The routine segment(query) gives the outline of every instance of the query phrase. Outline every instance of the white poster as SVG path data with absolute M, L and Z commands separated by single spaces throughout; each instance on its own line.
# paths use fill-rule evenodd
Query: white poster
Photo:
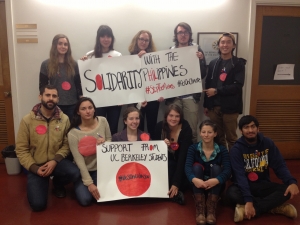
M 142 197 L 147 197 L 168 198 L 168 153 L 167 146 L 164 141 L 138 141 L 134 142 L 106 142 L 97 147 L 97 186 L 101 197 L 97 202 L 102 202 L 122 199 Z
M 99 107 L 125 104 L 156 100 L 161 97 L 166 98 L 195 93 L 202 92 L 201 74 L 200 69 L 199 60 L 196 56 L 197 46 L 191 46 L 189 47 L 179 48 L 144 54 L 140 59 L 137 55 L 106 58 L 94 58 L 83 61 L 79 60 L 78 62 L 81 79 L 83 94 L 84 96 L 92 98 L 98 108 Z

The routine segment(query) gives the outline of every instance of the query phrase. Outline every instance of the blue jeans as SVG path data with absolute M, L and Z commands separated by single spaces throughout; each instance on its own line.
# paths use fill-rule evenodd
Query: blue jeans
M 78 201 L 80 205 L 85 206 L 89 206 L 94 198 L 88 189 L 88 187 L 84 185 L 81 179 L 79 179 L 75 184 L 74 182 L 74 187 L 76 196 Z M 89 173 L 92 179 L 94 184 L 97 186 L 97 171 L 90 171 Z
M 58 105 L 58 106 L 63 112 L 65 114 L 69 117 L 70 123 L 72 120 L 74 111 L 76 104 L 72 105 Z
M 253 204 L 256 212 L 256 216 L 260 216 L 261 214 L 269 212 L 272 209 L 281 205 L 285 202 L 290 199 L 290 193 L 286 196 L 283 196 L 287 188 L 286 184 L 282 184 L 266 181 L 260 182 L 248 182 L 249 184 L 251 194 L 253 197 Z M 244 199 L 240 190 L 234 183 L 227 190 L 226 194 L 230 201 L 234 205 L 239 204 L 244 205 L 245 203 Z
M 27 195 L 30 206 L 33 211 L 40 211 L 44 210 L 47 206 L 48 193 L 49 185 L 49 177 L 42 177 L 32 172 L 28 171 L 27 178 Z M 75 181 L 80 179 L 80 172 L 77 166 L 69 160 L 63 158 L 56 166 L 51 175 L 54 176 L 53 181 L 53 186 L 58 188 L 63 186 L 71 182 L 75 182 Z
M 110 107 L 106 107 L 96 108 L 96 115 L 99 116 L 106 117 L 107 120 L 110 127 L 111 135 L 112 135 L 118 132 L 118 124 L 121 111 L 122 106 L 108 106 Z
M 199 163 L 194 163 L 193 167 L 193 171 L 197 179 L 198 178 L 204 180 L 204 167 Z M 210 178 L 215 178 L 222 172 L 222 168 L 218 165 L 214 164 L 210 169 Z M 213 187 L 210 190 L 206 191 L 212 193 L 210 194 L 220 195 L 221 191 L 223 191 L 225 187 L 225 184 L 219 184 Z M 196 193 L 205 193 L 205 189 L 201 188 L 197 188 L 194 184 L 193 186 L 193 192 Z

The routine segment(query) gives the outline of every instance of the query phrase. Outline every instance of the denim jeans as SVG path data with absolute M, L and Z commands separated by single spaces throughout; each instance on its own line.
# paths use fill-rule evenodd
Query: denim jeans
M 49 185 L 49 177 L 42 177 L 32 172 L 28 171 L 27 178 L 27 195 L 29 203 L 33 211 L 39 211 L 44 210 L 47 206 L 48 193 Z M 77 166 L 69 160 L 63 158 L 56 166 L 51 175 L 54 176 L 53 181 L 53 187 L 62 187 L 67 184 L 71 182 L 75 182 L 75 181 L 80 179 L 80 172 Z
M 118 124 L 121 111 L 122 106 L 108 106 L 110 107 L 106 107 L 96 108 L 96 112 L 97 116 L 101 116 L 106 118 L 110 127 L 111 135 L 112 135 L 118 132 Z
M 249 182 L 250 190 L 253 197 L 253 204 L 256 212 L 256 216 L 269 212 L 272 209 L 281 205 L 285 202 L 290 198 L 290 194 L 283 196 L 287 188 L 286 184 L 280 184 L 267 181 L 257 183 L 255 182 Z M 227 194 L 226 194 L 230 201 L 233 205 L 240 204 L 244 205 L 245 203 L 244 199 L 240 190 L 237 186 L 233 184 L 227 190 Z
M 75 107 L 75 103 L 74 105 L 58 105 L 58 106 L 63 112 L 65 114 L 69 117 L 70 123 L 72 120 L 72 119 Z
M 88 187 L 84 185 L 81 179 L 79 179 L 75 184 L 74 182 L 74 187 L 76 196 L 78 201 L 80 205 L 85 206 L 89 206 L 94 198 L 88 189 Z M 92 179 L 94 184 L 97 186 L 97 171 L 90 171 L 89 173 Z
M 194 184 L 193 187 L 193 193 L 203 193 L 208 192 L 219 196 L 221 192 L 225 189 L 225 184 L 219 184 L 217 185 L 206 191 L 206 190 L 202 188 L 197 188 Z M 204 167 L 199 163 L 194 163 L 193 167 L 193 171 L 197 179 L 198 178 L 204 180 Z M 222 169 L 218 164 L 217 166 L 216 164 L 212 166 L 210 170 L 210 178 L 214 178 L 218 176 L 222 171 Z

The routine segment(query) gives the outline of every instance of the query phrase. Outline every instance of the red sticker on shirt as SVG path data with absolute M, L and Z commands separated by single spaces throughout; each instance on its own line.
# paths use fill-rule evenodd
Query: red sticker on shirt
M 108 57 L 113 57 L 110 55 L 108 55 Z
M 251 171 L 248 175 L 248 179 L 251 181 L 256 181 L 258 179 L 258 175 L 256 173 L 252 172 Z
M 95 137 L 91 136 L 86 136 L 82 138 L 81 139 L 78 144 L 78 151 L 79 151 L 81 155 L 85 156 L 89 156 L 95 154 L 96 154 L 96 150 L 97 140 Z
M 71 89 L 71 84 L 68 82 L 66 81 L 62 83 L 62 89 L 67 91 Z
M 150 140 L 150 136 L 146 133 L 142 133 L 140 136 L 141 140 L 144 141 L 149 141 Z
M 220 75 L 220 79 L 221 81 L 225 81 L 227 76 L 227 73 L 223 73 L 221 74 Z
M 43 125 L 38 125 L 35 129 L 38 134 L 41 135 L 45 134 L 47 131 L 47 127 Z

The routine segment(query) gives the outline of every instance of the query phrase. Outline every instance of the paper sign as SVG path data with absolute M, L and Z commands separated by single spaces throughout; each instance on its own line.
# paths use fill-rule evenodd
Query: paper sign
M 274 79 L 275 80 L 294 80 L 294 68 L 295 64 L 278 64 L 275 72 Z
M 101 196 L 98 202 L 102 202 L 122 199 L 142 197 L 147 197 L 168 198 L 168 153 L 167 146 L 164 141 L 137 141 L 133 142 L 105 142 L 97 147 L 97 187 Z
M 198 46 L 188 46 L 190 47 L 178 48 L 150 53 L 145 54 L 140 58 L 136 55 L 107 58 L 93 58 L 85 61 L 79 60 L 78 62 L 81 79 L 82 88 L 84 96 L 92 98 L 97 107 L 127 104 L 146 101 L 151 101 L 159 99 L 160 97 L 167 98 L 200 92 L 202 92 L 202 84 L 199 60 L 196 56 Z

